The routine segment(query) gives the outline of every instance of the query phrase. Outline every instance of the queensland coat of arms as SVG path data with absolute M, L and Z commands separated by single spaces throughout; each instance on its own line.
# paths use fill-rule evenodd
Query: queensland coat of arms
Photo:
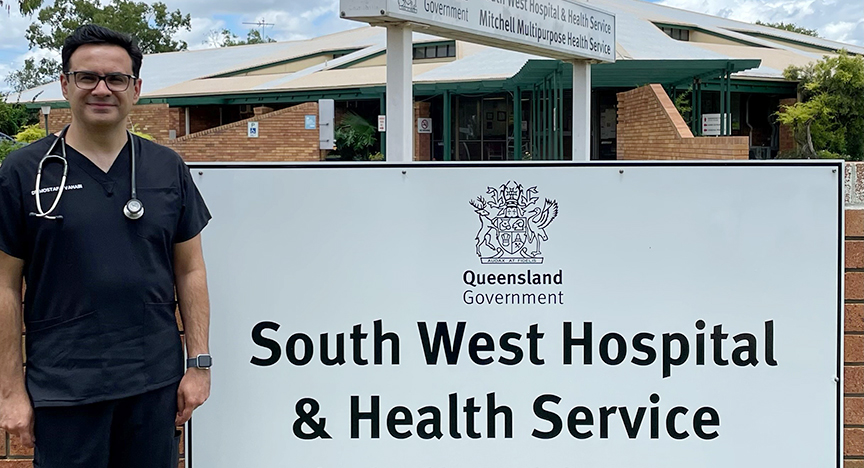
M 399 9 L 413 13 L 417 13 L 417 0 L 398 0 L 398 7 Z
M 526 190 L 522 185 L 514 181 L 509 181 L 497 188 L 488 187 L 486 193 L 491 197 L 488 201 L 482 196 L 469 201 L 479 216 L 481 227 L 476 236 L 476 253 L 483 264 L 504 263 L 543 263 L 541 252 L 541 243 L 549 239 L 545 230 L 558 214 L 558 206 L 557 201 L 546 198 L 542 206 L 538 205 L 537 187 L 531 187 Z

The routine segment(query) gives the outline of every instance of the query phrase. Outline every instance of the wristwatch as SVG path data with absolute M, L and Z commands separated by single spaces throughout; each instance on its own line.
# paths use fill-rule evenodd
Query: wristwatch
M 212 357 L 208 354 L 200 354 L 195 357 L 187 359 L 187 368 L 192 368 L 207 369 L 211 368 L 212 364 Z

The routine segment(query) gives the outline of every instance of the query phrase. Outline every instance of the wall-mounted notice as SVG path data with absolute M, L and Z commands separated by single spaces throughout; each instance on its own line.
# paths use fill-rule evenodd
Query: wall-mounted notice
M 426 26 L 423 30 L 430 33 L 508 49 L 566 60 L 579 59 L 592 59 L 608 62 L 615 62 L 615 15 L 584 3 L 565 0 L 340 0 L 341 17 L 380 25 L 390 22 L 406 21 Z
M 247 137 L 250 138 L 257 138 L 259 135 L 259 122 L 251 121 L 247 123 Z
M 714 113 L 712 114 L 702 114 L 702 136 L 719 136 L 721 133 L 721 113 Z
M 195 165 L 192 172 L 215 218 L 203 233 L 212 307 L 213 396 L 193 417 L 191 452 L 194 468 L 234 467 L 239 453 L 247 466 L 398 468 L 416 466 L 464 468 L 558 466 L 670 468 L 840 467 L 841 415 L 842 164 L 837 162 L 749 164 L 721 163 L 588 165 L 550 164 L 435 166 L 393 165 L 242 168 Z
M 432 134 L 432 118 L 417 118 L 417 129 L 418 133 Z

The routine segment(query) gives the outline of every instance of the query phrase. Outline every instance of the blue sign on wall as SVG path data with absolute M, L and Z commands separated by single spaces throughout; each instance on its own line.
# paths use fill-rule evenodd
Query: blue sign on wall
M 316 127 L 316 115 L 305 115 L 305 129 L 309 130 L 317 128 Z

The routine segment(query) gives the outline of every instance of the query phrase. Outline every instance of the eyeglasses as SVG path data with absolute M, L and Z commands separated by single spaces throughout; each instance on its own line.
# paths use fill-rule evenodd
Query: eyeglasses
M 131 81 L 138 78 L 134 76 L 120 73 L 113 73 L 106 75 L 100 75 L 95 73 L 84 71 L 76 71 L 74 72 L 65 72 L 67 76 L 71 75 L 77 87 L 83 90 L 92 90 L 96 88 L 100 81 L 104 80 L 108 89 L 115 92 L 122 92 L 127 90 Z

